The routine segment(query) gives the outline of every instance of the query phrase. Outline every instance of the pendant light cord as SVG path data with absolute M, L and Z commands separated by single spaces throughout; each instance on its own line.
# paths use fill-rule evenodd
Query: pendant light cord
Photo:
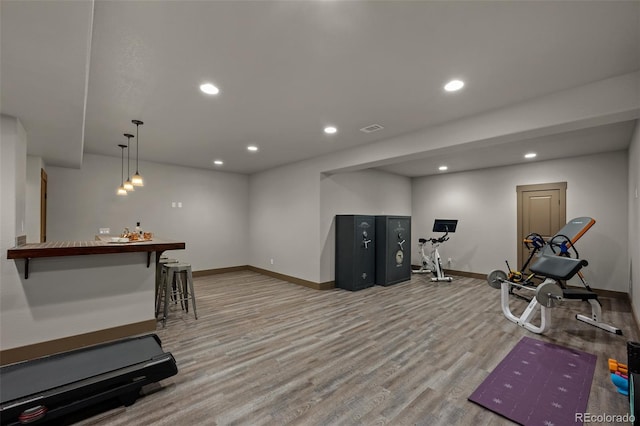
M 136 124 L 136 174 L 138 174 L 138 167 L 139 149 L 139 139 L 138 130 L 139 126 L 140 125 Z
M 130 181 L 130 143 L 130 138 L 131 137 L 127 136 L 128 141 L 127 142 L 128 160 L 127 162 L 128 166 L 128 177 L 127 181 Z
M 135 119 L 131 121 L 133 122 L 132 123 L 136 125 L 136 174 L 140 175 L 139 174 L 138 170 L 139 166 L 139 126 L 144 124 L 145 123 L 140 120 Z
M 123 167 L 124 158 L 124 154 L 123 156 L 124 150 L 124 145 L 120 145 L 121 149 L 121 186 L 123 186 L 124 181 L 123 176 L 123 172 L 124 166 Z

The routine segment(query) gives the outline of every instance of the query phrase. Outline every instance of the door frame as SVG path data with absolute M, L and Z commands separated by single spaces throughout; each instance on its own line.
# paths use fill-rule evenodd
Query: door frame
M 560 220 L 561 228 L 566 222 L 566 196 L 567 182 L 554 182 L 552 183 L 535 184 L 525 185 L 520 185 L 516 186 L 517 198 L 517 251 L 517 263 L 516 268 L 519 269 L 522 265 L 524 259 L 523 242 L 525 235 L 523 235 L 523 196 L 524 192 L 559 190 L 559 204 Z

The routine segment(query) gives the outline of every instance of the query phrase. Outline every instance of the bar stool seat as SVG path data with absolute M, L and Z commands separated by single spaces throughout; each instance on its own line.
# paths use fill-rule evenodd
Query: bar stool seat
M 184 310 L 188 313 L 189 309 L 189 298 L 191 301 L 195 319 L 197 319 L 197 314 L 191 266 L 189 263 L 177 262 L 175 263 L 165 263 L 162 265 L 164 272 L 156 300 L 156 316 L 157 316 L 163 303 L 163 327 L 165 327 L 168 314 L 168 309 L 172 293 L 173 295 L 175 304 L 179 302 Z

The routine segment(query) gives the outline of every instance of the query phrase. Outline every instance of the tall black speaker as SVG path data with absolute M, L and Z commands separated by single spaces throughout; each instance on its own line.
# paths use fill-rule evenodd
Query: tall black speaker
M 405 281 L 410 280 L 411 276 L 411 216 L 376 216 L 375 220 L 376 226 L 376 284 L 385 286 Z
M 336 287 L 353 291 L 360 290 L 375 285 L 375 217 L 362 215 L 336 215 L 336 244 L 335 281 Z
M 640 426 L 640 374 L 632 372 L 629 368 L 629 396 L 630 410 L 629 414 L 635 419 L 631 422 L 633 426 Z

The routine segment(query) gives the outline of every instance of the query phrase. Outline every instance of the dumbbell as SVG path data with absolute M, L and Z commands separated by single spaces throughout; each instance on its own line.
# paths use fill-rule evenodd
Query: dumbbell
M 503 282 L 507 283 L 508 285 L 513 286 L 536 293 L 535 294 L 536 300 L 543 306 L 550 308 L 556 307 L 556 302 L 562 301 L 563 297 L 562 289 L 556 282 L 548 280 L 544 282 L 535 288 L 533 288 L 516 283 L 507 280 L 507 274 L 501 270 L 493 270 L 488 274 L 487 279 L 489 285 L 493 288 L 500 289 Z

